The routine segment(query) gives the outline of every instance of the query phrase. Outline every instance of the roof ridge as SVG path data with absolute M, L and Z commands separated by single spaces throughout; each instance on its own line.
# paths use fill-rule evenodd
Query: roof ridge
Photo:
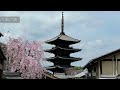
M 97 59 L 110 54 L 116 52 L 120 50 L 120 48 L 115 50 L 114 50 L 101 55 L 96 57 L 92 59 L 86 64 L 82 67 L 85 68 L 88 64 Z

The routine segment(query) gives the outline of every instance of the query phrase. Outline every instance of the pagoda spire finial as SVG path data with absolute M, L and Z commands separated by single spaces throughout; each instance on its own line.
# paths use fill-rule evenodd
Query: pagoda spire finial
M 64 16 L 62 11 L 62 15 L 61 24 L 61 34 L 64 34 Z

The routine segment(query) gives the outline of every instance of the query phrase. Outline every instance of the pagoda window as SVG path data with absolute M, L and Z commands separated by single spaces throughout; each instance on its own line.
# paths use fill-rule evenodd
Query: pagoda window
M 54 55 L 57 56 L 68 57 L 70 57 L 69 53 L 65 52 L 59 52 L 59 51 Z
M 54 62 L 54 65 L 59 65 L 59 63 L 58 62 Z
M 96 67 L 93 67 L 92 71 L 92 75 L 95 76 L 96 76 Z
M 63 61 L 63 59 L 60 63 L 60 65 L 65 66 L 70 66 L 70 62 L 66 61 Z
M 60 43 L 56 46 L 68 48 L 69 46 L 69 45 L 64 43 Z

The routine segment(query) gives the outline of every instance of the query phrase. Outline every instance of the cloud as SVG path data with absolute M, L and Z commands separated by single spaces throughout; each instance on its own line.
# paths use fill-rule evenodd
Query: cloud
M 120 20 L 120 16 L 119 18 L 120 12 L 118 11 L 113 11 L 115 12 L 109 11 L 64 11 L 64 17 L 65 25 L 64 30 L 66 34 L 74 38 L 81 40 L 81 42 L 77 44 L 71 46 L 75 47 L 73 48 L 78 48 L 82 49 L 82 51 L 71 54 L 71 56 L 84 58 L 82 60 L 78 62 L 72 63 L 72 65 L 79 66 L 83 66 L 91 59 L 95 57 L 99 56 L 115 49 L 120 48 L 120 39 L 119 41 L 120 35 L 119 37 L 120 29 L 120 24 L 119 26 Z M 5 42 L 8 37 L 8 36 L 16 38 L 21 37 L 31 41 L 34 40 L 41 41 L 44 49 L 49 49 L 53 47 L 52 45 L 45 44 L 44 41 L 48 40 L 56 36 L 60 33 L 61 29 L 61 12 L 57 11 L 0 11 L 0 16 L 19 16 L 20 18 L 20 23 L 0 23 L 0 32 L 2 32 L 3 33 L 5 37 L 2 37 L 0 41 Z M 55 55 L 51 54 L 45 52 L 45 57 L 51 57 Z M 45 64 L 48 65 L 50 64 Z M 9 34 L 8 32 L 9 30 Z

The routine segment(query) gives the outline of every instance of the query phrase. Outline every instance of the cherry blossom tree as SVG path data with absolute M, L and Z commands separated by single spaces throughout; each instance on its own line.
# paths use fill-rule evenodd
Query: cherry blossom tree
M 26 40 L 24 40 L 21 38 L 16 39 L 12 38 L 9 38 L 9 39 L 6 45 L 7 49 L 6 53 L 8 54 L 6 54 L 7 60 L 7 65 L 6 69 L 11 72 L 17 72 L 21 73 L 21 77 L 25 79 L 38 79 L 42 78 L 42 77 L 44 73 L 44 69 L 42 65 L 42 63 L 45 59 L 44 58 L 43 50 L 40 42 L 36 41 L 30 42 Z

